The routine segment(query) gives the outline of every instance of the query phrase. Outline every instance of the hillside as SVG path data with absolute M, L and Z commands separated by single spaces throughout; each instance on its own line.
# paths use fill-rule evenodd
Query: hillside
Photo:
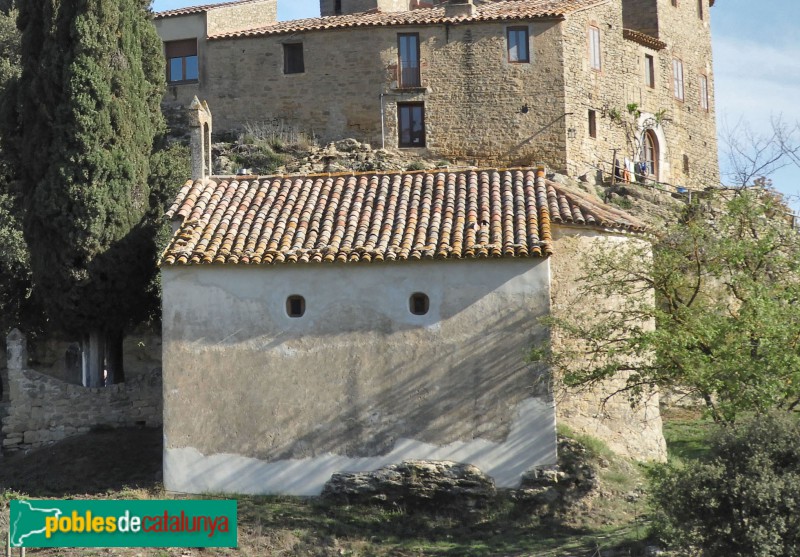
M 452 161 L 439 159 L 433 160 L 377 148 L 350 138 L 321 146 L 304 137 L 293 136 L 283 137 L 281 133 L 260 131 L 252 129 L 241 134 L 233 141 L 218 142 L 213 145 L 215 173 L 219 175 L 252 174 L 299 174 L 415 170 L 428 170 L 438 168 L 460 168 L 472 166 L 474 161 L 460 160 Z M 611 183 L 611 176 L 583 176 L 579 179 L 551 173 L 547 177 L 557 182 L 582 189 L 600 200 L 617 206 L 651 225 L 655 231 L 675 217 L 689 201 L 689 192 L 679 193 L 665 186 L 645 185 L 634 183 Z M 702 193 L 692 196 L 692 202 L 708 198 Z

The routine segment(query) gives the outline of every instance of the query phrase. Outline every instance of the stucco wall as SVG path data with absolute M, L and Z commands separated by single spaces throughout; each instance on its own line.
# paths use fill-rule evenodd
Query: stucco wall
M 201 93 L 203 86 L 207 80 L 207 73 L 204 61 L 207 59 L 206 24 L 206 13 L 199 13 L 153 20 L 160 37 L 164 42 L 189 39 L 197 39 L 198 47 L 199 79 L 195 82 L 176 84 L 167 84 L 163 102 L 167 105 L 189 106 L 194 96 Z
M 165 487 L 179 491 L 279 492 L 305 495 L 318 493 L 334 471 L 375 469 L 388 463 L 413 458 L 470 462 L 494 477 L 500 487 L 517 486 L 522 473 L 535 466 L 555 464 L 555 422 L 547 374 L 523 361 L 526 351 L 547 334 L 537 320 L 549 310 L 548 262 L 544 259 L 396 264 L 292 265 L 264 268 L 196 267 L 163 269 L 164 307 L 163 324 L 164 346 Z M 408 297 L 422 291 L 430 297 L 430 312 L 423 317 L 409 313 Z M 306 297 L 306 314 L 300 319 L 287 317 L 285 299 L 294 293 Z
M 658 392 L 649 393 L 632 407 L 629 398 L 624 393 L 608 398 L 625 385 L 626 377 L 620 376 L 597 385 L 596 388 L 568 389 L 555 377 L 556 414 L 559 424 L 565 424 L 578 433 L 588 434 L 604 440 L 614 452 L 640 460 L 665 460 L 666 446 L 662 431 Z M 616 303 L 599 295 L 595 297 L 585 295 L 581 278 L 587 270 L 584 265 L 591 251 L 629 242 L 640 242 L 645 240 L 560 227 L 554 231 L 554 253 L 550 259 L 552 278 L 551 286 L 552 314 L 555 318 L 591 319 L 594 309 Z M 569 340 L 556 333 L 552 337 L 552 349 L 559 352 Z

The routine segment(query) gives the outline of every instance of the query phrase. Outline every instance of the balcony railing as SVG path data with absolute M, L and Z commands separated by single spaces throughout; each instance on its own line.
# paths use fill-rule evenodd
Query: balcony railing
M 416 64 L 401 64 L 398 70 L 398 88 L 413 88 L 421 86 L 420 67 Z

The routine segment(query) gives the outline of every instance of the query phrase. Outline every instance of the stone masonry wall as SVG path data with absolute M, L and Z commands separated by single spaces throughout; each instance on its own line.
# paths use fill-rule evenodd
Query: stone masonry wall
M 485 23 L 325 30 L 288 35 L 212 40 L 207 42 L 205 60 L 201 60 L 203 81 L 164 101 L 173 104 L 195 94 L 208 101 L 215 117 L 215 130 L 240 129 L 244 124 L 261 122 L 288 125 L 313 134 L 322 142 L 349 137 L 381 146 L 381 104 L 384 110 L 386 148 L 398 148 L 397 102 L 424 102 L 427 148 L 419 154 L 486 163 L 531 163 L 545 161 L 557 170 L 565 167 L 565 138 L 561 32 L 558 20 L 512 23 L 529 26 L 531 63 L 508 63 L 505 24 Z M 421 49 L 421 88 L 411 89 L 397 88 L 397 34 L 419 32 Z M 305 73 L 283 74 L 283 42 L 303 42 Z
M 620 158 L 641 159 L 641 150 L 609 116 L 615 110 L 625 114 L 627 104 L 636 103 L 646 118 L 663 111 L 664 121 L 653 128 L 658 138 L 659 182 L 699 188 L 719 184 L 709 10 L 706 4 L 700 19 L 696 2 L 680 2 L 676 8 L 667 0 L 614 0 L 572 14 L 565 19 L 410 26 L 364 27 L 320 30 L 278 35 L 207 40 L 201 50 L 199 83 L 171 87 L 165 99 L 166 106 L 187 105 L 195 94 L 211 103 L 216 131 L 240 130 L 246 125 L 261 122 L 308 133 L 324 143 L 348 137 L 393 149 L 398 148 L 398 102 L 424 102 L 426 149 L 407 149 L 418 155 L 469 163 L 510 165 L 542 163 L 573 176 L 610 168 L 615 148 Z M 421 88 L 399 88 L 397 77 L 398 33 L 419 33 L 421 58 Z M 508 63 L 506 31 L 509 26 L 529 28 L 530 63 Z M 657 37 L 667 45 L 660 51 L 623 37 L 623 3 L 628 20 L 638 20 L 637 28 L 648 30 L 657 14 Z M 283 43 L 303 43 L 304 73 L 284 74 Z M 602 69 L 598 71 L 589 66 L 588 31 L 591 25 L 600 29 Z M 683 61 L 685 92 L 683 101 L 674 98 L 673 59 Z M 654 58 L 655 87 L 644 83 L 645 55 Z M 700 75 L 708 78 L 709 110 L 700 107 Z M 589 137 L 589 110 L 596 112 L 598 137 Z M 222 14 L 222 9 L 209 11 L 210 19 Z M 167 33 L 167 20 L 160 23 L 162 36 Z
M 218 7 L 207 11 L 207 32 L 209 36 L 217 34 L 264 26 L 268 25 L 277 21 L 277 0 L 264 0 L 260 2 Z
M 565 22 L 565 73 L 567 113 L 571 113 L 569 124 L 576 132 L 575 137 L 568 140 L 568 173 L 576 176 L 600 167 L 609 172 L 613 158 L 612 150 L 616 148 L 621 159 L 627 156 L 638 161 L 640 153 L 634 152 L 621 128 L 610 119 L 608 111 L 615 109 L 625 114 L 627 104 L 634 103 L 648 116 L 663 110 L 666 118 L 663 125 L 653 127 L 659 140 L 660 162 L 659 181 L 672 184 L 700 188 L 719 184 L 710 29 L 708 8 L 704 13 L 704 19 L 698 18 L 696 2 L 680 2 L 677 8 L 672 6 L 669 0 L 658 0 L 659 38 L 668 45 L 660 51 L 623 38 L 622 2 L 612 2 L 571 15 Z M 591 25 L 600 29 L 602 68 L 599 72 L 589 66 L 588 30 Z M 675 98 L 673 84 L 673 61 L 676 57 L 684 62 L 684 101 Z M 700 74 L 707 76 L 709 89 L 709 110 L 700 109 Z M 645 84 L 645 55 L 653 56 L 655 69 L 655 88 Z M 590 137 L 588 111 L 595 110 L 597 121 L 597 138 Z M 633 6 L 648 5 L 649 0 L 630 0 L 625 3 Z
M 2 450 L 6 452 L 35 448 L 76 435 L 84 434 L 94 427 L 160 426 L 162 422 L 162 386 L 160 370 L 154 370 L 145 375 L 135 377 L 122 384 L 99 388 L 88 388 L 63 382 L 32 370 L 8 369 L 9 401 L 6 405 L 6 414 L 2 419 Z
M 390 12 L 407 10 L 411 7 L 409 0 L 341 0 L 341 14 L 350 14 L 364 12 L 370 10 L 378 9 L 383 12 Z M 322 16 L 328 16 L 335 15 L 335 0 L 320 0 L 320 12 Z
M 657 37 L 658 37 L 658 17 L 657 0 L 623 0 L 623 23 L 625 28 L 631 29 Z
M 666 460 L 666 446 L 662 431 L 658 391 L 638 401 L 632 408 L 629 398 L 624 394 L 608 397 L 625 385 L 625 377 L 617 377 L 590 389 L 566 389 L 556 376 L 554 382 L 557 422 L 568 426 L 577 433 L 590 435 L 602 439 L 614 452 L 642 461 L 654 460 L 661 461 Z M 551 271 L 551 315 L 556 318 L 581 316 L 583 311 L 590 317 L 593 307 L 614 302 L 607 299 L 587 300 L 579 295 L 583 268 L 575 262 L 586 261 L 586 255 L 600 245 L 642 240 L 599 233 L 559 228 L 554 231 L 554 252 L 550 259 Z M 554 333 L 551 340 L 553 351 L 559 351 L 567 340 Z M 575 306 L 576 300 L 581 300 L 581 306 Z

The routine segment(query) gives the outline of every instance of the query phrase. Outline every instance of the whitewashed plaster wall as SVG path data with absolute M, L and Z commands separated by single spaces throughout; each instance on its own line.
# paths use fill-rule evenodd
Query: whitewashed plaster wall
M 406 459 L 450 460 L 474 464 L 493 477 L 500 487 L 516 487 L 523 473 L 533 467 L 556 464 L 555 415 L 547 372 L 524 361 L 528 349 L 548 336 L 538 319 L 549 313 L 549 261 L 540 259 L 314 265 L 303 264 L 268 267 L 163 267 L 164 400 L 165 424 L 164 482 L 167 489 L 184 492 L 282 493 L 304 495 L 318 494 L 333 472 L 369 470 Z M 430 312 L 422 317 L 409 312 L 409 296 L 418 291 L 430 296 Z M 302 318 L 289 318 L 285 301 L 291 294 L 305 297 L 306 311 Z

